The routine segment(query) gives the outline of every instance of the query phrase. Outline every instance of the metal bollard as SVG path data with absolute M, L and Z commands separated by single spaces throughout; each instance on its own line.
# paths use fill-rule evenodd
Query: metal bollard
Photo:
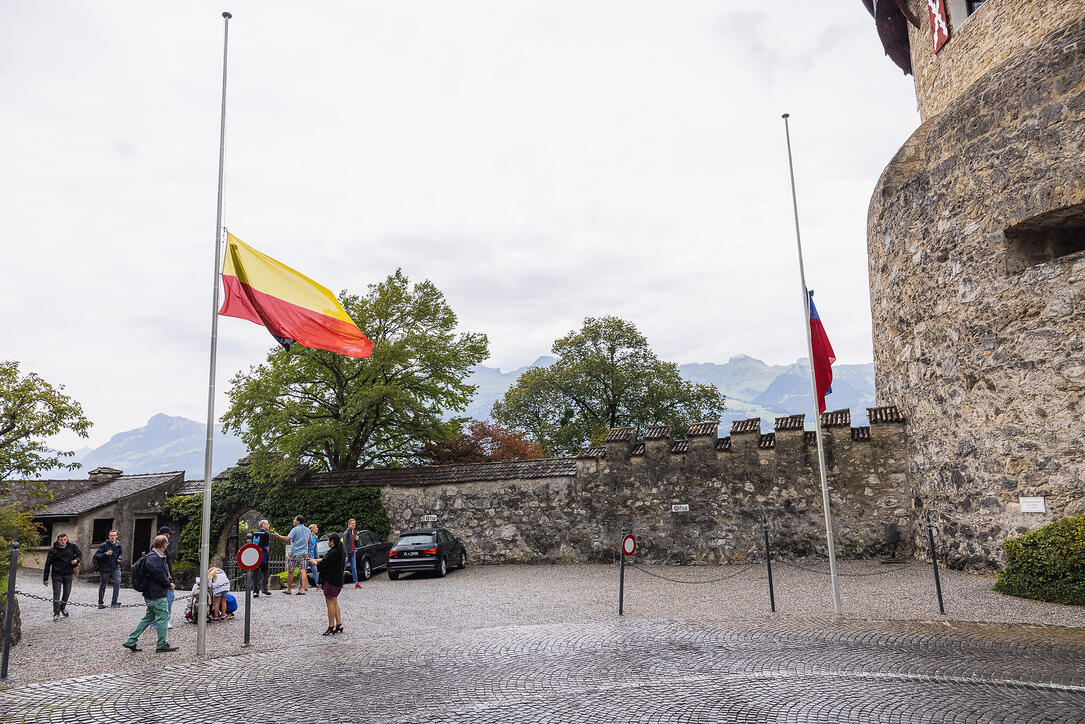
M 623 616 L 624 594 L 624 583 L 625 553 L 623 547 L 626 530 L 624 526 L 621 529 L 619 545 L 620 570 L 619 593 L 619 616 Z
M 250 607 L 251 603 L 252 581 L 252 570 L 246 571 L 245 608 L 245 614 L 244 637 L 243 646 L 249 646 L 250 640 L 250 628 L 251 614 Z M 253 536 L 250 532 L 247 542 L 251 544 Z
M 774 595 L 773 580 L 771 562 L 771 551 L 768 532 L 767 518 L 763 518 L 762 523 L 765 551 L 765 557 L 767 569 L 770 601 L 770 611 L 774 613 L 776 612 L 774 600 Z
M 12 627 L 14 614 L 14 601 L 16 585 L 16 576 L 19 544 L 18 539 L 18 529 L 15 528 L 11 544 L 11 553 L 6 606 L 6 614 L 4 624 L 2 647 L 2 660 L 0 660 L 0 680 L 7 680 Z
M 927 513 L 927 529 L 929 545 L 929 550 L 933 566 L 934 576 L 937 596 L 940 614 L 945 615 L 938 565 L 932 526 L 931 524 L 929 510 Z

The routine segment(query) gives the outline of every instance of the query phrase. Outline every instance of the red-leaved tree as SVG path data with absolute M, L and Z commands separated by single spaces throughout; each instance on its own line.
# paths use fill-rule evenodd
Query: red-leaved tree
M 541 459 L 543 455 L 540 446 L 526 438 L 526 434 L 481 420 L 471 420 L 463 425 L 458 433 L 450 439 L 426 446 L 418 453 L 424 461 L 433 464 L 453 464 Z

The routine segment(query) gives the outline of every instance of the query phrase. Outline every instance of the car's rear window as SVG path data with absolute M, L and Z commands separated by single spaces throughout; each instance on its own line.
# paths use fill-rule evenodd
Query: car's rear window
M 406 545 L 428 543 L 434 542 L 434 538 L 433 534 L 414 534 L 401 536 L 397 542 L 397 545 Z

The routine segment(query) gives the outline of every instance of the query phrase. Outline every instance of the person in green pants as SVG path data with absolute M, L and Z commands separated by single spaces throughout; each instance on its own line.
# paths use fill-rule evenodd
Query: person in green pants
M 143 593 L 146 606 L 146 613 L 122 645 L 133 652 L 142 651 L 137 645 L 139 636 L 145 631 L 152 621 L 156 622 L 157 638 L 156 652 L 169 652 L 176 651 L 177 647 L 171 645 L 167 640 L 168 628 L 168 611 L 167 592 L 173 590 L 174 586 L 166 559 L 166 550 L 168 543 L 168 536 L 160 535 L 155 538 L 153 550 L 146 555 L 144 576 L 147 584 Z

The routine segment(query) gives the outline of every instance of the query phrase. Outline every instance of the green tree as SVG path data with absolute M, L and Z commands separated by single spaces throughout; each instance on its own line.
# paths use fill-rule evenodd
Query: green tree
M 448 439 L 457 433 L 462 419 L 445 420 L 446 411 L 462 411 L 469 403 L 476 388 L 464 382 L 473 366 L 488 357 L 488 339 L 481 333 L 455 333 L 457 319 L 442 294 L 429 280 L 412 285 L 400 269 L 379 284 L 371 285 L 365 297 L 341 293 L 340 300 L 349 315 L 375 344 L 371 359 L 355 359 L 297 345 L 269 353 L 266 362 L 234 377 L 229 394 L 230 406 L 222 419 L 225 429 L 237 433 L 247 445 L 259 473 L 281 471 L 297 464 L 308 464 L 313 470 L 342 470 L 374 466 L 394 466 L 415 460 L 418 450 L 435 441 Z
M 59 467 L 71 471 L 81 466 L 74 462 L 65 463 L 62 459 L 74 456 L 74 452 L 54 450 L 47 445 L 47 439 L 67 429 L 85 438 L 92 423 L 86 419 L 80 405 L 62 392 L 63 386 L 55 387 L 33 372 L 20 376 L 18 363 L 13 361 L 0 361 L 0 492 L 7 494 L 12 477 L 24 480 L 37 476 L 43 471 Z
M 551 350 L 559 359 L 548 368 L 533 368 L 524 373 L 494 406 L 492 416 L 500 424 L 526 431 L 549 455 L 572 454 L 586 443 L 600 443 L 609 428 L 627 426 L 635 428 L 638 435 L 650 424 L 670 424 L 680 431 L 693 422 L 719 418 L 725 399 L 715 386 L 691 383 L 681 378 L 676 364 L 660 360 L 633 324 L 615 317 L 586 318 L 583 327 L 555 341 Z

